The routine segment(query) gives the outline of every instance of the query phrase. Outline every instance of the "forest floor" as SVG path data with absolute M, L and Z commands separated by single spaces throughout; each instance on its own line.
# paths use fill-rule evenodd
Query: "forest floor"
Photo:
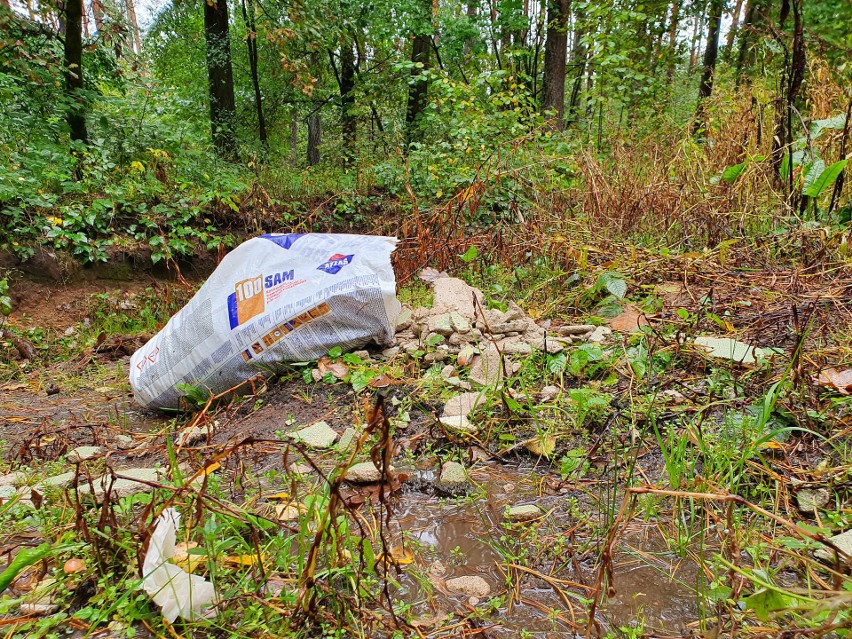
M 7 363 L 0 371 L 0 438 L 4 442 L 0 549 L 10 560 L 24 549 L 50 542 L 54 548 L 19 569 L 0 605 L 7 637 L 53 636 L 68 631 L 80 636 L 333 636 L 508 637 L 773 635 L 798 626 L 819 634 L 848 627 L 852 585 L 841 562 L 815 556 L 831 535 L 852 528 L 849 487 L 852 376 L 849 372 L 852 280 L 843 270 L 820 272 L 735 267 L 736 260 L 704 257 L 658 267 L 646 259 L 624 278 L 630 293 L 611 296 L 595 282 L 563 304 L 554 302 L 567 288 L 517 287 L 508 275 L 500 289 L 486 286 L 482 274 L 468 273 L 468 281 L 485 289 L 490 320 L 517 329 L 506 335 L 482 326 L 479 368 L 454 328 L 447 341 L 413 327 L 429 321 L 433 290 L 422 280 L 409 281 L 399 292 L 415 318 L 399 328 L 398 349 L 331 355 L 256 383 L 203 409 L 168 416 L 137 407 L 127 379 L 129 356 L 186 301 L 199 281 L 181 285 L 148 278 L 58 283 L 19 279 L 12 288 L 14 311 L 3 328 Z M 215 618 L 167 624 L 139 586 L 141 566 L 156 514 L 165 506 L 181 507 L 187 519 L 175 561 L 214 581 L 220 599 Z M 387 459 L 371 482 L 345 474 L 353 462 Z M 492 346 L 505 356 L 497 381 L 481 368 Z M 464 420 L 447 412 L 454 399 L 473 392 Z M 698 335 L 722 340 L 720 357 L 693 342 Z M 730 357 L 731 339 L 760 349 Z M 328 425 L 295 440 L 291 433 L 321 423 Z

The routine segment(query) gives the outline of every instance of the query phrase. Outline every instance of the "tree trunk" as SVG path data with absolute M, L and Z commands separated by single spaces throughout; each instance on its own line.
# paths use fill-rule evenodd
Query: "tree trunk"
M 698 103 L 691 133 L 694 135 L 702 129 L 704 112 L 704 102 L 712 93 L 715 70 L 718 53 L 718 46 L 724 0 L 712 0 L 710 10 L 707 39 L 703 60 L 703 70 L 698 95 Z
M 417 121 L 426 107 L 428 96 L 428 87 L 424 72 L 429 68 L 431 45 L 430 34 L 416 34 L 413 41 L 411 61 L 415 65 L 412 69 L 409 84 L 406 117 L 406 138 L 409 143 L 416 138 Z
M 309 166 L 317 165 L 320 161 L 320 152 L 319 148 L 321 141 L 321 119 L 319 111 L 309 116 L 308 121 L 308 134 L 307 157 Z
M 142 46 L 141 39 L 135 7 L 133 0 L 125 0 L 128 15 L 128 19 L 130 23 L 133 34 L 137 54 L 141 54 Z
M 726 59 L 730 59 L 733 46 L 738 30 L 740 15 L 742 11 L 743 0 L 736 0 L 735 6 L 732 12 L 732 22 L 727 35 L 725 50 Z
M 246 40 L 250 70 L 254 92 L 257 118 L 258 122 L 258 131 L 259 137 L 264 153 L 268 153 L 268 139 L 261 92 L 259 83 L 258 68 L 257 34 L 255 23 L 255 14 L 254 5 L 252 4 L 249 11 L 246 4 L 246 0 L 242 0 L 241 5 L 243 18 L 247 31 Z
M 669 62 L 667 70 L 667 76 L 668 82 L 672 80 L 675 72 L 678 56 L 677 37 L 679 25 L 680 8 L 681 0 L 673 0 L 671 8 L 671 13 L 668 34 Z
M 574 79 L 569 102 L 569 107 L 568 122 L 576 121 L 579 110 L 583 77 L 585 73 L 587 60 L 587 53 L 585 45 L 583 41 L 584 35 L 585 12 L 578 6 L 574 15 L 574 28 L 572 49 L 571 56 L 571 64 L 573 68 Z
M 344 145 L 344 163 L 351 166 L 355 158 L 355 147 L 357 136 L 357 124 L 355 111 L 355 53 L 354 44 L 345 34 L 341 47 L 341 60 L 340 83 L 342 133 Z
M 85 144 L 87 140 L 87 133 L 85 117 L 85 105 L 84 98 L 81 94 L 83 88 L 82 45 L 82 0 L 69 0 L 65 3 L 64 64 L 65 84 L 66 92 L 70 99 L 70 106 L 66 117 L 70 132 L 71 140 Z
M 218 155 L 224 159 L 237 160 L 237 145 L 235 133 L 235 99 L 229 35 L 228 9 L 227 0 L 211 0 L 204 2 L 204 21 L 209 92 L 210 98 L 210 113 L 212 140 Z
M 691 40 L 690 50 L 689 69 L 690 73 L 693 70 L 697 61 L 697 56 L 700 49 L 702 29 L 703 25 L 706 6 L 706 2 L 702 0 L 698 8 L 698 12 L 695 18 Z
M 92 0 L 91 9 L 97 31 L 99 32 L 102 28 L 103 24 L 103 6 L 100 0 Z M 31 0 L 27 1 L 31 3 Z
M 742 82 L 745 78 L 746 72 L 754 63 L 755 55 L 754 47 L 755 43 L 755 34 L 761 23 L 764 9 L 762 0 L 748 0 L 746 5 L 744 21 L 740 30 L 741 31 L 740 44 L 736 66 L 736 87 L 739 87 Z
M 294 107 L 291 112 L 290 125 L 290 139 L 291 161 L 294 167 L 298 165 L 298 118 L 296 109 Z
M 792 142 L 793 114 L 796 100 L 804 78 L 806 64 L 802 14 L 801 15 L 802 0 L 792 0 L 792 6 L 794 18 L 794 27 L 792 53 L 791 57 L 785 56 L 785 67 L 782 72 L 782 79 L 781 86 L 786 95 L 776 100 L 776 113 L 775 132 L 773 138 L 772 160 L 775 171 L 776 177 L 781 178 L 780 171 L 784 156 L 787 151 L 792 155 Z M 793 190 L 793 178 L 792 161 L 787 175 L 791 194 Z M 789 68 L 786 60 L 789 59 Z
M 542 111 L 555 111 L 556 116 L 552 124 L 553 129 L 562 130 L 565 104 L 565 78 L 567 47 L 567 21 L 569 6 L 568 0 L 548 0 L 548 22 L 545 46 Z

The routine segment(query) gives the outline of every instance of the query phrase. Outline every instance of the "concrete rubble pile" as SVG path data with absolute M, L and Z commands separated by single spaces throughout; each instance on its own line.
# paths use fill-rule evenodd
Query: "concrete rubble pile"
M 390 357 L 402 351 L 411 354 L 423 351 L 422 363 L 427 366 L 447 360 L 450 355 L 456 355 L 458 366 L 470 366 L 470 380 L 483 386 L 499 386 L 504 375 L 510 375 L 518 370 L 520 364 L 511 360 L 512 356 L 524 357 L 536 350 L 556 354 L 572 343 L 590 341 L 602 341 L 608 329 L 591 325 L 560 326 L 547 329 L 540 326 L 512 301 L 506 311 L 486 308 L 483 292 L 456 278 L 442 277 L 434 281 L 434 301 L 432 309 L 420 307 L 413 309 L 403 306 L 396 328 L 397 346 L 384 352 L 385 356 Z

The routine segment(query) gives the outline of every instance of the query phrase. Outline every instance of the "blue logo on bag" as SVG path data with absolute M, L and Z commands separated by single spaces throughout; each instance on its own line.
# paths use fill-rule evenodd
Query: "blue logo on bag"
M 337 274 L 343 267 L 351 263 L 352 259 L 354 258 L 354 254 L 350 255 L 334 254 L 323 264 L 318 267 L 317 269 L 333 275 Z

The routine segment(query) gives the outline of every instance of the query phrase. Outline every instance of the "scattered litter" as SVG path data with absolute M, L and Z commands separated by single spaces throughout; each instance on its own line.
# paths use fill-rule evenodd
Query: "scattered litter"
M 742 364 L 755 364 L 758 358 L 764 355 L 763 350 L 736 340 L 729 338 L 720 338 L 705 336 L 695 338 L 695 344 L 705 348 L 709 357 L 721 359 L 725 359 Z
M 208 614 L 206 609 L 214 604 L 216 597 L 215 589 L 211 583 L 202 577 L 188 573 L 170 561 L 175 556 L 175 547 L 176 535 L 180 520 L 180 515 L 176 509 L 167 507 L 159 517 L 144 560 L 142 588 L 161 607 L 164 618 L 172 624 L 178 616 L 190 620 Z
M 133 354 L 130 364 L 130 382 L 137 402 L 146 407 L 178 408 L 182 396 L 195 387 L 209 393 L 221 393 L 283 361 L 299 362 L 317 360 L 337 345 L 348 351 L 359 349 L 371 341 L 391 346 L 400 305 L 395 295 L 395 278 L 389 259 L 397 240 L 388 237 L 330 234 L 269 234 L 249 240 L 229 253 L 192 299 L 155 337 Z

